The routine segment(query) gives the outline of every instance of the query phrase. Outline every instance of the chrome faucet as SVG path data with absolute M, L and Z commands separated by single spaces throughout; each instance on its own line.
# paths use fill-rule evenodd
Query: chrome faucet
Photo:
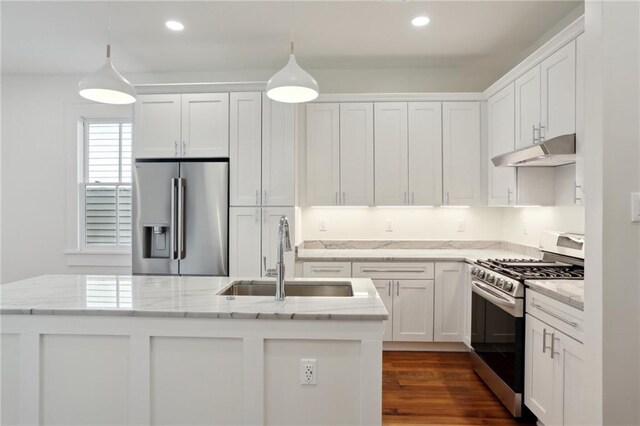
M 268 269 L 266 265 L 266 255 L 263 260 L 265 271 L 267 277 L 276 277 L 276 287 L 275 300 L 280 301 L 285 300 L 285 275 L 284 252 L 288 252 L 292 250 L 291 246 L 288 217 L 282 216 L 279 222 L 279 226 L 277 246 L 277 261 L 274 269 Z

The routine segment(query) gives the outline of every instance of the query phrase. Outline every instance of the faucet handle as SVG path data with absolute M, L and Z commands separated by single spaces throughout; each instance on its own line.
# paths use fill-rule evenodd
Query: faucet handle
M 263 264 L 266 278 L 267 277 L 271 277 L 269 278 L 275 277 L 277 276 L 277 272 L 276 269 L 273 269 L 267 268 L 267 260 L 265 255 L 263 258 Z

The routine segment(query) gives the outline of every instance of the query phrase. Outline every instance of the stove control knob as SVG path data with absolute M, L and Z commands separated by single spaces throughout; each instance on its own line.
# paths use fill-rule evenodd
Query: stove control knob
M 487 273 L 486 276 L 486 282 L 489 283 L 494 283 L 495 279 L 495 276 L 492 274 Z
M 501 278 L 498 278 L 496 281 L 496 286 L 500 288 L 502 288 L 504 286 L 505 282 L 505 280 Z
M 482 279 L 483 278 L 485 277 L 485 272 L 481 270 L 479 270 L 477 274 L 477 277 Z
M 471 270 L 471 274 L 474 276 L 477 275 L 478 269 L 477 267 L 473 267 Z
M 513 283 L 507 282 L 505 282 L 503 288 L 506 291 L 510 292 L 513 288 L 514 287 Z

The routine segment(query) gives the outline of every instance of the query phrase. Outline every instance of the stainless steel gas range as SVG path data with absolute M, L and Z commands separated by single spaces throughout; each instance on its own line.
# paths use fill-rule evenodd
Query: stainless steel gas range
M 478 260 L 471 270 L 472 294 L 471 336 L 472 358 L 475 371 L 492 390 L 514 416 L 521 417 L 525 409 L 523 403 L 524 379 L 525 313 L 524 305 L 525 280 L 540 279 L 584 279 L 584 241 L 581 235 L 548 232 L 541 238 L 542 260 L 532 259 L 496 259 Z

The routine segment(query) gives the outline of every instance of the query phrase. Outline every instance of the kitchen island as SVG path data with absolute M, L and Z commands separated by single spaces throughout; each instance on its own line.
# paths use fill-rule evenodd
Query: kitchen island
M 0 286 L 0 303 L 2 343 L 2 424 L 251 424 L 381 424 L 382 348 L 383 321 L 388 314 L 370 279 L 313 280 L 295 279 L 302 286 L 351 284 L 352 297 L 290 297 L 280 303 L 269 296 L 225 295 L 236 281 L 249 282 L 247 278 L 218 277 L 46 275 Z M 304 365 L 313 365 L 312 384 L 305 384 Z

